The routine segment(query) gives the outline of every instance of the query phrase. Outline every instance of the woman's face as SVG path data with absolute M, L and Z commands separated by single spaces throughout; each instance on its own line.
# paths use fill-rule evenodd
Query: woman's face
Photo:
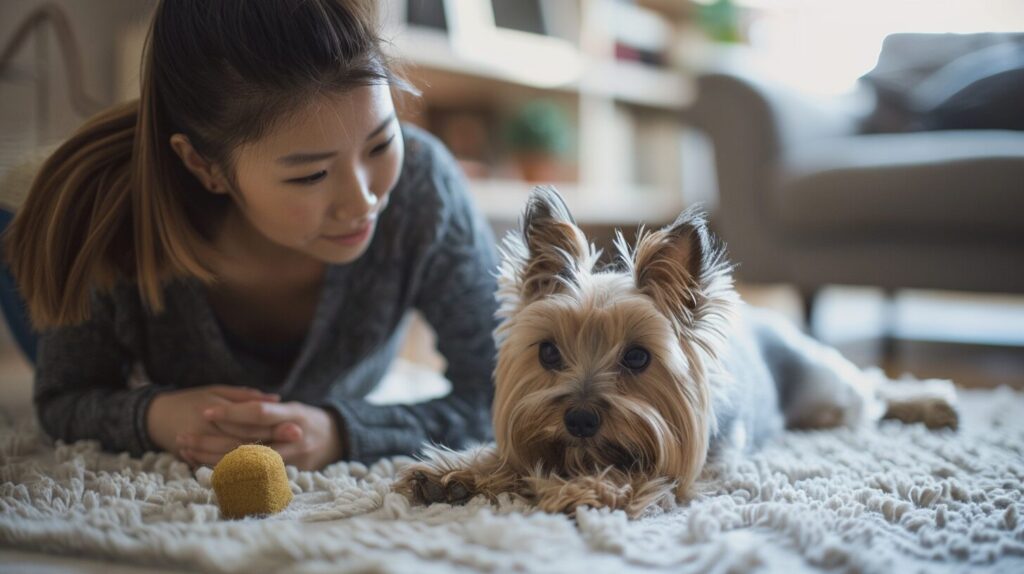
M 241 146 L 234 154 L 235 183 L 235 204 L 246 225 L 271 243 L 328 263 L 345 263 L 353 261 L 363 254 L 373 236 L 378 217 L 387 204 L 389 194 L 399 179 L 404 153 L 403 141 L 389 89 L 386 85 L 373 85 L 318 98 L 312 104 L 285 120 L 272 132 L 255 142 Z

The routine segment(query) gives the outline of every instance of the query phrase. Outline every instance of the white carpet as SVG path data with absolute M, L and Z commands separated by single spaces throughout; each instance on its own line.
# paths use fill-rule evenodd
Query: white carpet
M 1024 572 L 1024 394 L 1003 390 L 961 392 L 962 426 L 958 433 L 936 432 L 892 423 L 875 430 L 788 433 L 752 457 L 713 462 L 701 480 L 706 493 L 679 510 L 630 522 L 620 513 L 583 510 L 577 521 L 539 513 L 508 499 L 493 507 L 477 499 L 465 507 L 410 507 L 406 500 L 389 492 L 389 482 L 401 460 L 380 462 L 369 469 L 359 464 L 336 464 L 323 473 L 290 472 L 295 499 L 284 513 L 264 520 L 222 521 L 212 497 L 208 468 L 194 473 L 168 455 L 148 455 L 139 461 L 103 453 L 90 441 L 52 447 L 29 422 L 0 421 L 0 546 L 8 549 L 213 572 L 446 572 L 457 571 L 618 572 L 630 570 L 685 572 L 742 572 L 762 568 L 792 571 L 921 571 Z

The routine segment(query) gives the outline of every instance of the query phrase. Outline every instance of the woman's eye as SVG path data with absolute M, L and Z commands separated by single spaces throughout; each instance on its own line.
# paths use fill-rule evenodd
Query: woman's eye
M 326 170 L 324 170 L 308 176 L 292 179 L 286 181 L 290 183 L 301 184 L 312 184 L 318 182 L 324 178 L 327 174 Z
M 622 366 L 634 373 L 638 373 L 644 370 L 649 365 L 650 359 L 650 355 L 648 351 L 642 347 L 636 346 L 629 349 L 625 352 L 621 360 Z
M 376 146 L 370 151 L 370 156 L 375 156 L 379 155 L 385 151 L 391 144 L 395 137 L 395 134 L 392 134 L 387 141 Z
M 548 341 L 544 341 L 539 346 L 539 360 L 543 367 L 549 370 L 558 370 L 562 368 L 562 358 L 559 350 L 554 344 Z

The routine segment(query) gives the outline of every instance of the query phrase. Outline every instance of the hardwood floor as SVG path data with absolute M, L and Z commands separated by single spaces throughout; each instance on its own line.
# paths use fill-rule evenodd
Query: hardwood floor
M 852 361 L 862 367 L 881 366 L 893 379 L 908 374 L 921 378 L 946 378 L 963 387 L 987 388 L 1005 385 L 1024 390 L 1024 297 L 1003 295 L 973 295 L 917 291 L 901 293 L 892 301 L 886 301 L 878 290 L 834 287 L 826 289 L 819 298 L 814 321 L 814 333 L 817 338 L 837 348 Z M 745 300 L 754 305 L 777 309 L 798 324 L 804 325 L 802 306 L 795 290 L 785 286 L 763 286 L 739 285 L 739 289 Z M 892 358 L 885 357 L 884 338 L 886 330 L 894 331 Z

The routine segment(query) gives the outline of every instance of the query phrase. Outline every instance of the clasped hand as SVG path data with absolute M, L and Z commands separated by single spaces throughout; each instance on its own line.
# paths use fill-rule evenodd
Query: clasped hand
M 159 394 L 151 402 L 147 416 L 147 427 L 152 441 L 166 451 L 173 452 L 192 465 L 214 465 L 226 454 L 241 444 L 258 443 L 267 445 L 277 451 L 287 463 L 306 470 L 318 469 L 340 459 L 343 453 L 337 422 L 332 414 L 323 409 L 296 402 L 281 403 L 279 397 L 250 388 L 216 385 Z

